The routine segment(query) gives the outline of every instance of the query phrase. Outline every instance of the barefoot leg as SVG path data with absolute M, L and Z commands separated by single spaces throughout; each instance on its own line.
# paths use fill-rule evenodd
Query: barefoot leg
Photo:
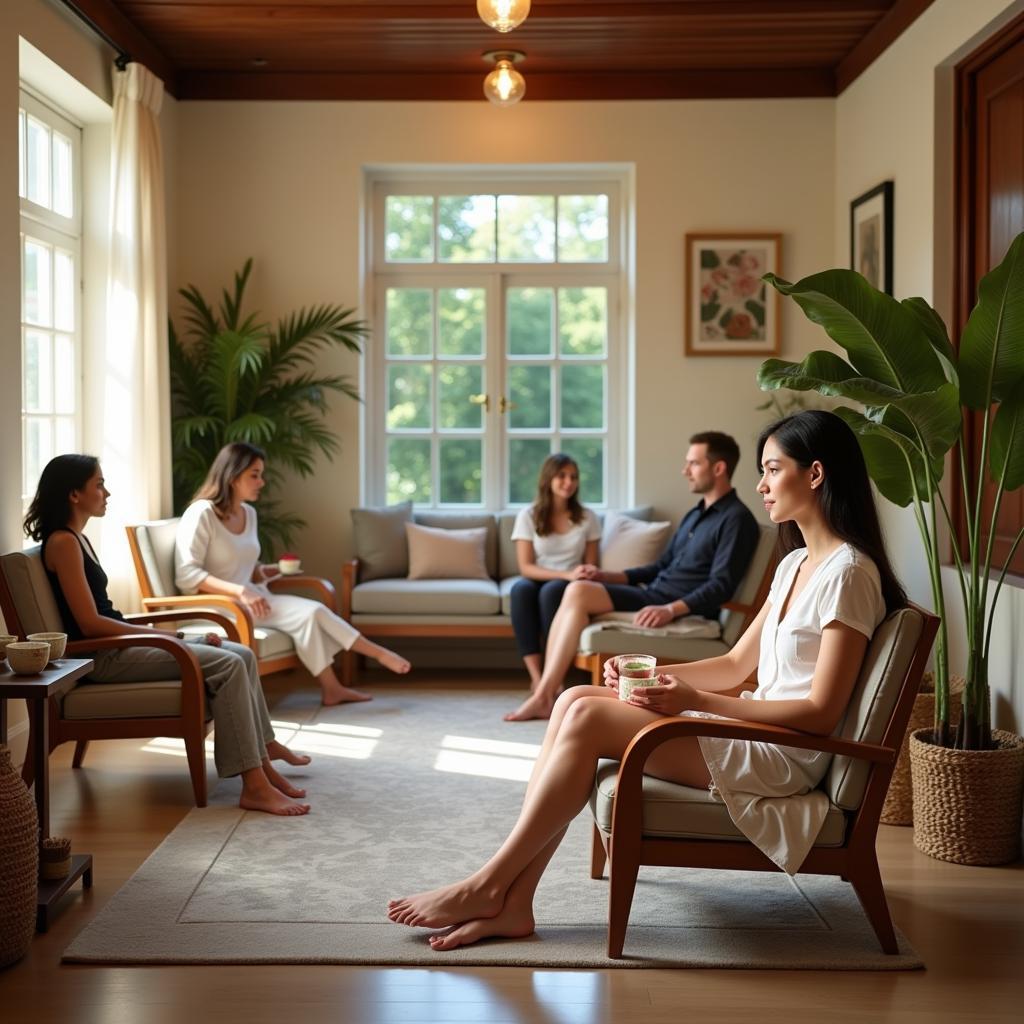
M 307 755 L 296 754 L 284 744 L 276 740 L 272 740 L 266 743 L 267 756 L 272 760 L 282 760 L 293 766 L 304 766 L 311 763 L 311 757 Z
M 542 666 L 543 662 L 542 655 L 538 653 L 524 656 L 523 661 L 528 673 L 530 680 L 530 690 L 532 694 L 535 691 L 540 682 L 542 674 Z
M 269 760 L 265 760 L 261 766 L 267 780 L 271 786 L 287 796 L 293 798 L 300 798 L 305 797 L 306 793 L 305 789 L 292 786 L 290 783 L 273 768 Z
M 243 789 L 238 805 L 244 809 L 284 816 L 295 816 L 308 814 L 310 808 L 308 804 L 295 802 L 272 786 L 265 772 L 265 767 L 261 766 L 241 772 Z
M 327 707 L 349 702 L 363 702 L 372 700 L 372 696 L 365 692 L 344 686 L 338 679 L 334 672 L 332 667 L 328 666 L 316 676 L 322 691 L 322 704 Z
M 355 642 L 350 649 L 356 653 L 374 658 L 390 671 L 399 675 L 407 674 L 411 668 L 411 663 L 393 651 L 371 641 L 364 636 L 360 636 Z

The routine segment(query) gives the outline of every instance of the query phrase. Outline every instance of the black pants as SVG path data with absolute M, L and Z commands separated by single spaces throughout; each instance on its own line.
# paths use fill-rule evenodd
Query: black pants
M 543 652 L 549 630 L 569 581 L 561 580 L 536 581 L 521 577 L 514 585 L 511 591 L 511 617 L 519 651 L 522 657 Z

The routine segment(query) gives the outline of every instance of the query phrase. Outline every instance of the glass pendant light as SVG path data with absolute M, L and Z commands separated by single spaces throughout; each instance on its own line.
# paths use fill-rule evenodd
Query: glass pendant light
M 498 106 L 512 106 L 525 96 L 526 86 L 524 77 L 515 69 L 514 64 L 524 58 L 526 54 L 516 51 L 497 51 L 483 54 L 484 59 L 495 62 L 495 67 L 486 77 L 483 84 L 483 91 L 488 100 Z
M 531 0 L 477 0 L 477 8 L 480 18 L 490 27 L 500 32 L 505 33 L 514 29 L 524 21 L 529 13 L 531 5 Z

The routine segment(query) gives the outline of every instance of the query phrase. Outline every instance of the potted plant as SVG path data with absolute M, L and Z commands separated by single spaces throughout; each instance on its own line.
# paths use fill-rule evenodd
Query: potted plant
M 833 352 L 815 351 L 798 364 L 775 359 L 763 363 L 757 376 L 761 388 L 811 391 L 860 403 L 861 409 L 841 407 L 835 410 L 856 432 L 873 481 L 885 498 L 903 507 L 913 507 L 928 565 L 935 607 L 942 620 L 936 651 L 934 728 L 917 731 L 910 739 L 914 784 L 915 843 L 928 854 L 965 863 L 999 863 L 1016 858 L 1019 848 L 1024 761 L 1024 739 L 991 728 L 988 672 L 993 616 L 1009 564 L 1024 534 L 1021 530 L 993 580 L 992 530 L 1004 495 L 1024 485 L 1024 233 L 1014 240 L 1002 262 L 980 281 L 977 301 L 955 350 L 940 316 L 921 297 L 897 301 L 851 270 L 829 270 L 792 284 L 769 274 L 765 280 L 792 299 L 847 353 L 848 361 Z M 954 570 L 963 604 L 968 653 L 959 726 L 951 731 L 946 604 L 941 579 L 940 522 L 949 526 Z M 941 485 L 947 455 L 958 446 L 968 542 L 962 550 Z M 982 412 L 981 450 L 976 473 L 970 475 L 961 439 L 964 416 Z M 981 498 L 987 472 L 995 485 L 991 509 L 987 513 Z M 1004 812 L 993 809 L 991 798 L 998 791 L 1004 798 Z
M 270 327 L 255 313 L 242 317 L 243 294 L 253 265 L 250 258 L 235 276 L 233 291 L 224 290 L 219 311 L 214 309 L 193 285 L 179 290 L 187 304 L 185 341 L 179 340 L 172 322 L 169 329 L 174 503 L 176 515 L 189 503 L 223 444 L 244 440 L 262 447 L 268 453 L 267 484 L 260 505 L 260 540 L 266 555 L 277 545 L 290 546 L 294 531 L 306 524 L 298 515 L 283 511 L 273 497 L 286 469 L 308 477 L 313 471 L 316 451 L 331 457 L 341 447 L 338 438 L 325 425 L 328 392 L 339 392 L 359 401 L 358 391 L 347 376 L 318 374 L 315 365 L 323 349 L 336 344 L 358 354 L 369 329 L 364 321 L 352 318 L 354 310 L 328 304 L 298 311 Z

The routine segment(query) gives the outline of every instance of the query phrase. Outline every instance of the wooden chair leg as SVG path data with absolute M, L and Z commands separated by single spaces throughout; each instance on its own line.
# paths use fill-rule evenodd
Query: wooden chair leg
M 898 947 L 879 871 L 876 857 L 872 855 L 869 861 L 851 867 L 847 877 L 853 886 L 862 907 L 875 932 L 884 953 L 894 955 L 898 953 Z
M 73 769 L 80 769 L 82 765 L 89 746 L 89 740 L 79 740 L 76 743 L 72 764 Z
M 604 870 L 607 860 L 607 854 L 601 834 L 596 824 L 594 824 L 592 832 L 591 849 L 591 866 L 590 877 L 593 879 L 599 879 L 603 878 Z
M 341 682 L 343 686 L 350 688 L 355 684 L 357 672 L 357 657 L 355 653 L 351 651 L 344 651 L 341 656 Z
M 207 804 L 207 786 L 205 756 L 205 737 L 201 728 L 196 730 L 186 729 L 183 739 L 185 744 L 188 764 L 193 788 L 196 806 L 204 808 Z
M 624 942 L 639 866 L 639 849 L 620 848 L 621 844 L 613 843 L 610 860 L 608 956 L 615 959 L 621 958 Z

